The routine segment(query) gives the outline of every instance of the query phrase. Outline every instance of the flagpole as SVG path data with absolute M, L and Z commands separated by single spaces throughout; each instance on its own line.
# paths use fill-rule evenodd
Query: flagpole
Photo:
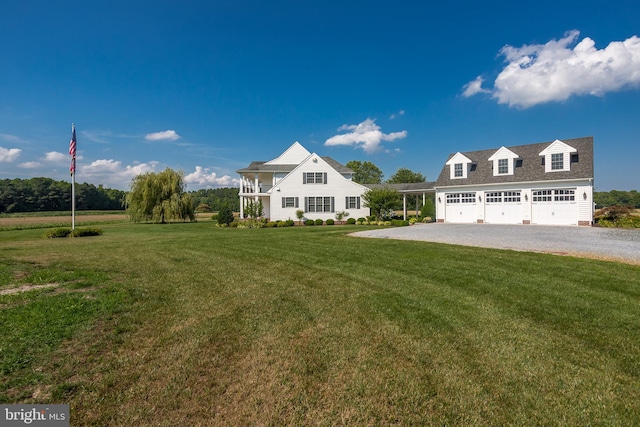
M 70 141 L 69 150 L 69 154 L 72 156 L 70 168 L 70 171 L 72 179 L 72 196 L 71 194 L 72 202 L 72 230 L 75 230 L 75 181 L 76 159 L 76 138 L 75 125 L 76 124 L 72 123 L 72 136 Z

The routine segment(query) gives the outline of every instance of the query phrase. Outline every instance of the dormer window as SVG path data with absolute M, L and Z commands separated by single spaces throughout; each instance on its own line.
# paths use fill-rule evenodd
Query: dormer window
M 450 158 L 448 162 L 445 164 L 449 166 L 450 175 L 450 179 L 463 179 L 467 178 L 470 170 L 473 170 L 473 166 L 474 162 L 461 153 L 459 152 Z
M 547 172 L 570 171 L 570 165 L 573 158 L 577 158 L 577 150 L 573 147 L 570 146 L 559 140 L 556 140 L 538 154 L 542 156 L 546 174 Z
M 503 146 L 494 153 L 488 160 L 492 162 L 493 176 L 506 175 L 514 175 L 514 166 L 515 162 L 519 159 L 519 155 L 515 153 Z
M 498 162 L 498 174 L 508 174 L 509 170 L 508 165 L 508 159 L 499 159 Z

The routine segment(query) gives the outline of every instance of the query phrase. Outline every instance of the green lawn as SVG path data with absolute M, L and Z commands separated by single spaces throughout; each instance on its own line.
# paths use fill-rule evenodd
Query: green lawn
M 192 224 L 104 224 L 102 237 L 42 239 L 45 230 L 0 231 L 0 291 L 28 284 L 51 286 L 0 297 L 0 402 L 70 403 L 73 425 L 116 426 L 235 425 L 640 425 L 640 266 L 539 254 L 462 247 L 418 242 L 353 238 L 346 234 L 362 228 L 345 226 L 297 227 L 266 229 L 224 229 L 203 222 Z

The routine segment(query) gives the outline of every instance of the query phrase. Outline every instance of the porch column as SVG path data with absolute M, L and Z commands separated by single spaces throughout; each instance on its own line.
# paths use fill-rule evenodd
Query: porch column
M 241 218 L 242 220 L 243 216 L 244 196 L 240 195 L 240 220 Z M 240 194 L 244 193 L 245 178 L 244 176 L 241 176 L 240 189 Z
M 403 193 L 403 219 L 406 220 L 407 218 L 407 206 L 406 193 Z
M 257 193 L 259 192 L 259 176 L 256 172 L 255 177 L 255 183 L 254 192 Z

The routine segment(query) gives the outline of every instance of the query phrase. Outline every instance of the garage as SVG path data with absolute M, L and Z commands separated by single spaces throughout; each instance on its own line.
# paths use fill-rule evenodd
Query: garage
M 578 225 L 578 216 L 577 203 L 575 199 L 576 188 L 566 188 L 562 189 L 554 189 L 532 190 L 532 223 L 543 225 Z
M 446 197 L 445 214 L 447 222 L 456 223 L 476 223 L 477 221 L 476 192 L 470 193 L 446 193 Z
M 522 224 L 522 214 L 521 191 L 516 191 L 503 191 L 485 192 L 485 222 L 493 224 Z

